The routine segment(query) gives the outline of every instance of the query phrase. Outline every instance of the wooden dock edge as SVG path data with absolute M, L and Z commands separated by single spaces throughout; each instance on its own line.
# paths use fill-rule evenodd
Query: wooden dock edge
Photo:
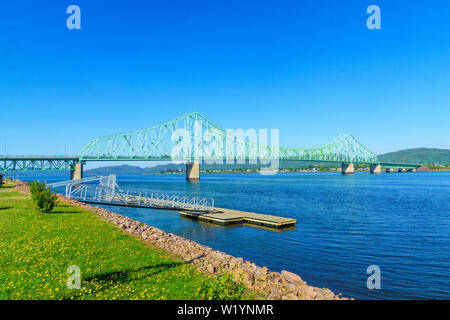
M 222 219 L 218 217 L 213 217 L 210 215 L 206 215 L 201 213 L 195 212 L 183 211 L 179 211 L 180 215 L 193 219 L 203 221 L 209 222 L 214 224 L 225 225 L 240 223 L 245 223 L 251 225 L 256 225 L 268 227 L 277 229 L 295 225 L 297 221 L 296 219 L 290 219 L 286 221 L 282 222 L 276 222 L 263 219 L 257 219 L 243 216 L 235 218 L 227 219 Z
M 95 201 L 84 201 L 82 202 L 98 205 L 107 205 L 127 207 L 131 207 L 146 208 L 175 211 L 179 212 L 181 216 L 188 218 L 224 226 L 232 224 L 240 224 L 238 223 L 249 225 L 261 226 L 274 229 L 281 229 L 287 227 L 291 227 L 296 224 L 297 220 L 293 219 L 268 215 L 262 214 L 257 214 L 249 212 L 220 208 L 216 208 L 215 213 L 210 213 L 188 210 L 181 210 L 173 208 L 152 206 L 144 206 L 135 204 L 113 203 L 115 202 L 106 203 Z M 225 213 L 225 216 L 221 215 Z

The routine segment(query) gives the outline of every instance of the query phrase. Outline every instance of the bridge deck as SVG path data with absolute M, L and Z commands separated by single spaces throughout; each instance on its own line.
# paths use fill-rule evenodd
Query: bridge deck
M 225 225 L 235 223 L 246 223 L 265 226 L 275 228 L 280 228 L 293 225 L 296 223 L 296 219 L 282 217 L 276 216 L 236 210 L 221 208 L 216 207 L 213 213 L 202 213 L 187 211 L 180 211 L 180 215 L 187 217 L 205 221 L 210 222 L 217 224 Z

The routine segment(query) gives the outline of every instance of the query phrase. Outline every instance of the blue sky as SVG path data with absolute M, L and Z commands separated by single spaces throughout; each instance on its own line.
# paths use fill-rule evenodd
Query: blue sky
M 2 3 L 0 14 L 0 96 L 1 119 L 0 153 L 18 154 L 77 154 L 92 138 L 155 125 L 192 111 L 199 111 L 223 128 L 280 128 L 280 145 L 298 147 L 316 147 L 327 143 L 341 133 L 351 133 L 372 151 L 380 153 L 415 147 L 450 148 L 450 1 L 435 1 L 260 1 L 231 0 L 197 1 L 18 1 Z M 66 26 L 66 7 L 75 3 L 81 7 L 81 30 L 68 30 Z M 381 30 L 368 30 L 366 8 L 373 3 L 381 7 Z

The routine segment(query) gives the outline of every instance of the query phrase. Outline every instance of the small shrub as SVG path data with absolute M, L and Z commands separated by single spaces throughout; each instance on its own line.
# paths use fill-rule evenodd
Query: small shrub
M 201 300 L 239 300 L 243 298 L 245 293 L 245 288 L 242 282 L 240 281 L 237 282 L 233 280 L 233 275 L 230 273 L 220 273 L 212 282 L 208 282 L 204 281 L 201 286 L 197 293 L 197 298 Z
M 33 181 L 30 185 L 30 193 L 31 199 L 37 210 L 42 213 L 49 213 L 57 204 L 57 197 L 56 193 L 50 191 L 46 186 L 45 182 Z
M 36 198 L 39 193 L 44 191 L 46 190 L 46 186 L 45 182 L 35 181 L 34 181 L 30 183 L 29 187 L 31 199 L 34 203 L 36 200 Z

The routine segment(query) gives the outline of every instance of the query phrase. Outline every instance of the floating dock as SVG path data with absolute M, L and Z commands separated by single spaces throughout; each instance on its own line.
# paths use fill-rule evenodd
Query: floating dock
M 238 223 L 244 223 L 275 228 L 281 228 L 294 225 L 296 224 L 296 219 L 282 217 L 255 213 L 216 207 L 212 213 L 206 213 L 191 211 L 179 211 L 182 216 L 221 225 L 226 225 Z
M 243 223 L 247 224 L 279 229 L 286 227 L 295 225 L 296 219 L 223 208 L 218 208 L 214 206 L 214 199 L 205 197 L 149 192 L 142 190 L 122 189 L 117 185 L 115 175 L 111 175 L 106 177 L 91 177 L 54 183 L 49 185 L 51 187 L 66 187 L 66 197 L 83 202 L 101 205 L 108 205 L 121 206 L 175 210 L 180 212 L 181 216 L 220 225 L 226 225 Z M 99 182 L 98 186 L 88 184 L 93 182 Z

